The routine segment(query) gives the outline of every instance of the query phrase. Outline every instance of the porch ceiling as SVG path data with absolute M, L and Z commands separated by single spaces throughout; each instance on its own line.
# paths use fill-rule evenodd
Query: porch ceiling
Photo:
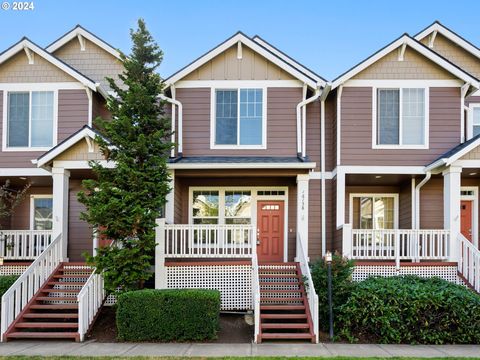
M 52 186 L 52 180 L 51 176 L 47 176 L 25 177 L 20 177 L 17 176 L 13 177 L 0 177 L 0 184 L 4 184 L 6 180 L 10 180 L 10 186 L 13 188 L 21 188 L 27 184 L 29 183 L 33 186 Z
M 480 179 L 480 168 L 463 168 L 462 171 L 462 179 Z
M 404 174 L 346 174 L 346 186 L 377 186 L 394 185 L 398 185 L 404 182 L 410 181 L 416 175 Z

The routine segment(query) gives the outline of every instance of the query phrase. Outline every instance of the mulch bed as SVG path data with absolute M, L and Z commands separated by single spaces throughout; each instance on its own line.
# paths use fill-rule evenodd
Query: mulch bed
M 221 314 L 220 319 L 220 329 L 217 339 L 209 342 L 216 343 L 250 343 L 253 339 L 254 325 L 248 325 L 245 321 L 245 316 L 242 314 L 232 314 Z M 87 340 L 94 340 L 98 342 L 106 343 L 119 342 L 117 339 L 117 331 L 115 321 L 115 307 L 103 307 L 95 323 L 93 328 L 87 336 Z

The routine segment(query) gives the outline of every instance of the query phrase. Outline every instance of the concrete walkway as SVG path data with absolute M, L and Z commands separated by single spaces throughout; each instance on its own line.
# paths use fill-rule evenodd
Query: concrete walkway
M 55 356 L 66 355 L 75 356 L 110 356 L 114 357 L 123 356 L 216 356 L 318 356 L 322 357 L 335 356 L 378 357 L 391 357 L 395 356 L 416 357 L 480 357 L 480 345 L 412 346 L 408 345 L 324 344 L 271 344 L 195 344 L 125 343 L 103 343 L 91 342 L 79 343 L 50 341 L 36 342 L 17 341 L 0 344 L 0 356 L 13 355 L 32 355 Z

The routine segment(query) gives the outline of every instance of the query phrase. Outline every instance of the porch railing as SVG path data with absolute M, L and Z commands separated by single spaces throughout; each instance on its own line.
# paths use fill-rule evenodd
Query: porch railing
M 252 248 L 254 240 L 255 228 L 251 225 L 216 225 L 182 224 L 166 224 L 165 229 L 164 256 L 174 258 L 214 258 L 218 257 L 223 258 L 250 258 L 252 255 Z
M 78 303 L 78 329 L 80 337 L 80 341 L 83 341 L 86 333 L 94 320 L 104 301 L 106 294 L 104 287 L 104 280 L 102 274 L 96 274 L 94 270 L 82 288 L 77 297 Z
M 350 257 L 354 259 L 383 260 L 394 260 L 399 264 L 400 260 L 408 260 L 417 262 L 421 260 L 445 260 L 449 258 L 450 230 L 401 229 L 383 230 L 374 230 L 352 229 L 344 225 L 344 242 L 350 242 Z
M 1 337 L 3 342 L 5 334 L 9 327 L 44 283 L 51 275 L 55 269 L 59 266 L 62 261 L 63 250 L 62 235 L 60 235 L 55 238 L 27 269 L 2 296 L 1 303 Z
M 52 230 L 0 230 L 0 257 L 6 260 L 34 260 L 45 250 L 52 240 Z
M 465 279 L 469 284 L 475 291 L 480 292 L 480 251 L 468 240 L 460 233 L 458 236 L 458 240 L 460 249 L 458 265 L 458 271 Z
M 261 300 L 259 279 L 259 275 L 258 262 L 257 255 L 255 249 L 253 249 L 252 262 L 252 293 L 254 316 L 254 342 L 257 343 L 260 332 L 260 308 Z

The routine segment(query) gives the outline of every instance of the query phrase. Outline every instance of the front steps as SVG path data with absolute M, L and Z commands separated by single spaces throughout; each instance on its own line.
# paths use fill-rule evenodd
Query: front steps
M 5 338 L 7 342 L 14 339 L 33 339 L 37 340 L 46 339 L 72 339 L 76 341 L 80 339 L 78 331 L 78 307 L 77 296 L 83 286 L 87 280 L 91 273 L 91 269 L 83 263 L 62 263 L 49 278 L 20 314 L 7 331 Z
M 257 339 L 258 344 L 264 340 L 307 340 L 315 343 L 315 336 L 313 332 L 313 325 L 309 310 L 309 306 L 300 268 L 298 263 L 264 263 L 259 265 L 260 303 L 260 332 Z

